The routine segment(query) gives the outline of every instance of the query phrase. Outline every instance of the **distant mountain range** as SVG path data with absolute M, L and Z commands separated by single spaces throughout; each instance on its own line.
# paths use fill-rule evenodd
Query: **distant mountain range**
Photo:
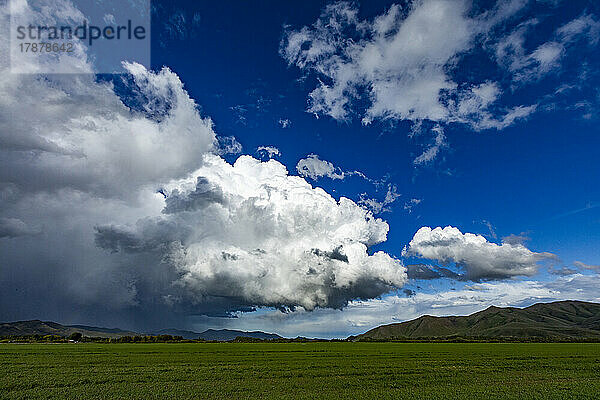
M 410 321 L 380 326 L 358 336 L 350 336 L 348 340 L 389 340 L 416 339 L 429 340 L 463 338 L 499 339 L 503 338 L 526 339 L 546 339 L 569 340 L 592 339 L 600 340 L 600 304 L 577 301 L 560 301 L 549 303 L 540 303 L 524 308 L 507 307 L 503 308 L 492 306 L 482 311 L 466 316 L 435 317 L 426 315 Z M 186 339 L 201 339 L 215 341 L 228 341 L 240 337 L 263 339 L 263 340 L 280 339 L 279 335 L 257 331 L 250 332 L 225 329 L 216 330 L 210 329 L 200 333 L 186 330 L 166 329 L 149 333 L 139 333 L 113 328 L 105 328 L 82 325 L 63 325 L 48 321 L 33 320 L 7 323 L 0 323 L 0 336 L 51 335 L 68 336 L 75 332 L 80 332 L 83 336 L 93 337 L 116 338 L 124 336 L 155 335 L 164 335 L 181 336 Z
M 549 303 L 539 303 L 522 309 L 510 307 L 502 308 L 492 306 L 482 311 L 466 316 L 435 317 L 426 315 L 410 321 L 380 326 L 360 335 L 350 338 L 356 340 L 430 339 L 459 337 L 464 338 L 516 338 L 520 339 L 535 338 L 553 338 L 564 340 L 587 338 L 592 339 L 600 339 L 600 304 L 577 301 L 560 301 Z
M 233 330 L 225 329 L 217 330 L 209 329 L 203 332 L 199 333 L 191 331 L 174 329 L 168 329 L 147 333 L 139 333 L 131 331 L 127 331 L 116 328 L 105 328 L 82 325 L 63 325 L 50 321 L 31 320 L 27 321 L 22 321 L 6 323 L 0 323 L 0 336 L 52 335 L 67 337 L 76 332 L 80 332 L 84 336 L 91 337 L 114 338 L 125 336 L 156 335 L 164 335 L 181 336 L 185 339 L 200 339 L 216 341 L 226 341 L 235 339 L 237 337 L 243 337 L 256 338 L 266 340 L 282 338 L 279 335 L 257 331 L 247 332 L 239 330 Z
M 200 338 L 207 340 L 212 340 L 223 341 L 232 340 L 238 337 L 247 337 L 260 339 L 267 340 L 278 339 L 282 337 L 276 334 L 267 333 L 260 331 L 252 331 L 248 332 L 244 331 L 223 329 L 218 330 L 208 329 L 200 334 Z
M 227 341 L 235 339 L 237 337 L 241 337 L 254 338 L 266 340 L 277 339 L 282 338 L 279 335 L 260 331 L 252 331 L 250 332 L 238 330 L 221 329 L 219 330 L 209 329 L 200 333 L 190 331 L 174 329 L 165 329 L 159 331 L 153 332 L 154 335 L 165 335 L 181 336 L 187 339 L 200 339 L 214 341 Z

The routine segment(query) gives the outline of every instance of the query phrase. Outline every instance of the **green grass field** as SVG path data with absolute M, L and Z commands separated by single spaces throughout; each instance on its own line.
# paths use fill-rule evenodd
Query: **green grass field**
M 283 344 L 245 343 L 201 344 L 0 344 L 0 397 L 8 399 L 161 399 L 165 398 L 230 399 L 280 398 L 285 399 L 321 398 L 380 399 L 402 398 L 413 399 L 598 399 L 600 395 L 600 344 L 473 344 L 444 343 L 430 344 L 376 343 L 301 343 Z

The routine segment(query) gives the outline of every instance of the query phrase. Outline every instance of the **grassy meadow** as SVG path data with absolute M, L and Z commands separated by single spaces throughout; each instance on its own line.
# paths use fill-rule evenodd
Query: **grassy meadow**
M 0 344 L 0 399 L 184 399 L 188 398 L 207 399 L 436 399 L 598 399 L 600 395 L 600 344 L 492 343 L 242 343 L 83 344 Z

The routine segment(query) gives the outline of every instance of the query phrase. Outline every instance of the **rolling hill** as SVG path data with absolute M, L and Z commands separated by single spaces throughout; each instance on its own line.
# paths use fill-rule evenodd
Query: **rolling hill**
M 93 337 L 114 338 L 124 336 L 133 336 L 137 333 L 117 329 L 103 328 L 80 325 L 76 325 L 68 326 L 49 321 L 30 320 L 28 321 L 23 321 L 4 323 L 0 323 L 0 336 L 15 336 L 38 335 L 49 335 L 68 336 L 75 332 L 79 332 L 84 336 Z
M 498 338 L 554 338 L 563 340 L 587 338 L 594 339 L 600 339 L 600 304 L 577 301 L 559 301 L 550 303 L 539 303 L 522 309 L 510 307 L 503 308 L 492 306 L 482 311 L 466 316 L 459 316 L 437 317 L 426 315 L 410 321 L 380 326 L 351 339 L 356 340 L 429 339 L 461 337 Z

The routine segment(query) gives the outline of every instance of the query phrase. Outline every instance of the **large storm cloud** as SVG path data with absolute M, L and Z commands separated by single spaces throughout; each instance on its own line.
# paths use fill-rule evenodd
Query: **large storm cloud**
M 336 200 L 320 188 L 314 188 L 301 177 L 289 175 L 284 165 L 274 160 L 263 162 L 243 155 L 232 165 L 220 157 L 211 120 L 201 115 L 177 75 L 166 68 L 154 73 L 137 64 L 124 64 L 126 72 L 118 95 L 114 83 L 102 81 L 92 74 L 65 75 L 7 74 L 8 55 L 2 52 L 0 80 L 0 140 L 1 222 L 0 320 L 41 317 L 69 321 L 121 324 L 132 327 L 163 326 L 184 315 L 200 313 L 215 315 L 264 305 L 287 308 L 343 307 L 350 299 L 375 297 L 404 284 L 407 275 L 401 262 L 382 252 L 368 252 L 369 247 L 386 240 L 389 225 L 346 198 Z M 80 64 L 81 72 L 93 71 L 93 65 L 85 61 Z M 80 17 L 70 8 L 61 14 L 66 18 Z M 22 11 L 24 17 L 34 15 L 25 7 Z

